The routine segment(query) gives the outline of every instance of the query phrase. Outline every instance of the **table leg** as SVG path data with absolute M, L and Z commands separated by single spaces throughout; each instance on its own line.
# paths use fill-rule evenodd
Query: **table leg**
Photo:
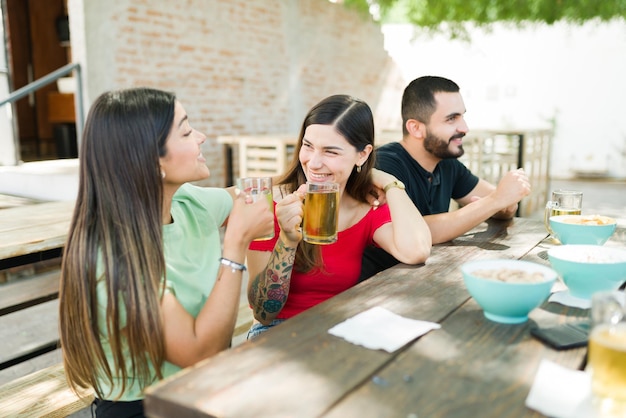
M 225 187 L 229 187 L 234 185 L 233 162 L 232 157 L 233 159 L 233 152 L 231 144 L 224 144 L 224 161 L 225 183 Z

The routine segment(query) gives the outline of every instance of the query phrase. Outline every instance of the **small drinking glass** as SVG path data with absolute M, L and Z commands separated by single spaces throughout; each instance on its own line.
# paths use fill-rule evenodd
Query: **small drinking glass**
M 303 237 L 304 241 L 314 244 L 330 244 L 336 242 L 338 230 L 339 185 L 336 183 L 325 183 L 307 182 L 307 187 L 304 205 L 303 228 Z
M 247 196 L 251 197 L 252 201 L 256 202 L 258 199 L 262 198 L 267 201 L 272 214 L 274 210 L 273 202 L 272 183 L 272 177 L 247 177 L 238 179 L 238 188 Z M 255 241 L 262 241 L 272 239 L 274 236 L 274 230 L 269 234 L 255 239 Z

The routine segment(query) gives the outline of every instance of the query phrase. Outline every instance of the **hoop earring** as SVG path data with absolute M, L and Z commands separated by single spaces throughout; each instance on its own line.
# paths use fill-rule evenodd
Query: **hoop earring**
M 357 165 L 356 167 L 356 171 L 357 173 L 361 173 L 362 167 L 361 169 L 361 165 Z

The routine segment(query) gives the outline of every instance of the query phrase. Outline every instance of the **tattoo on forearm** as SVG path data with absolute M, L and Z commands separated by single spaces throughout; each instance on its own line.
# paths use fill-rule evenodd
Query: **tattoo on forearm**
M 248 296 L 253 308 L 256 317 L 263 319 L 275 316 L 283 307 L 286 303 L 289 291 L 292 270 L 295 258 L 296 248 L 291 248 L 285 247 L 284 243 L 279 239 L 272 253 L 268 262 L 267 268 L 256 276 L 251 284 Z

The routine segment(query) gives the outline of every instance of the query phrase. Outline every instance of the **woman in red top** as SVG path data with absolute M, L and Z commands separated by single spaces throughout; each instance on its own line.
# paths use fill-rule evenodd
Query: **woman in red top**
M 422 264 L 430 254 L 431 236 L 428 227 L 419 212 L 406 193 L 402 184 L 394 176 L 374 168 L 374 124 L 371 109 L 364 101 L 345 95 L 335 95 L 324 99 L 310 110 L 303 123 L 293 162 L 287 172 L 278 181 L 274 188 L 276 230 L 275 239 L 251 243 L 247 256 L 249 272 L 248 297 L 256 320 L 247 337 L 252 338 L 269 328 L 355 285 L 359 278 L 362 254 L 366 246 L 372 244 L 380 247 L 405 264 Z M 314 245 L 303 241 L 301 229 L 305 184 L 307 182 L 334 182 L 339 184 L 338 240 L 334 243 L 325 245 Z M 385 204 L 371 207 L 366 197 L 373 190 L 384 196 Z

